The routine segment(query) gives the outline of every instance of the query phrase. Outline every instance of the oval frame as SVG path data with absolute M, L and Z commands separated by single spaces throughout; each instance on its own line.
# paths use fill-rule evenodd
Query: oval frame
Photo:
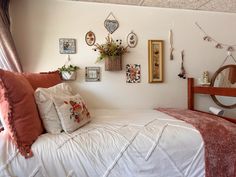
M 91 31 L 88 31 L 85 36 L 85 41 L 88 46 L 93 46 L 95 44 L 96 38 L 95 34 Z
M 136 46 L 138 42 L 138 38 L 136 34 L 132 31 L 127 35 L 127 43 L 130 48 L 132 48 L 136 47 Z
M 227 68 L 232 67 L 236 67 L 236 65 L 226 65 L 222 67 L 221 67 L 216 71 L 212 77 L 210 86 L 213 87 L 214 87 L 214 84 L 215 80 L 220 72 Z M 220 102 L 216 97 L 215 95 L 210 95 L 213 100 L 217 105 L 222 107 L 225 108 L 231 109 L 236 108 L 236 103 L 231 105 L 225 105 Z

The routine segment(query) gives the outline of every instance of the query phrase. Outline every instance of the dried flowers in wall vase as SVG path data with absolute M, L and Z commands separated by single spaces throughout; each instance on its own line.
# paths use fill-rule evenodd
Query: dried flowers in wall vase
M 100 52 L 99 53 L 99 56 L 96 62 L 105 61 L 105 71 L 118 71 L 122 70 L 122 56 L 126 53 L 128 52 L 128 46 L 123 46 L 122 44 L 122 40 L 113 40 L 111 36 L 109 35 L 105 38 L 106 40 L 107 41 L 103 44 L 98 44 L 98 43 L 94 45 L 96 47 L 92 50 Z

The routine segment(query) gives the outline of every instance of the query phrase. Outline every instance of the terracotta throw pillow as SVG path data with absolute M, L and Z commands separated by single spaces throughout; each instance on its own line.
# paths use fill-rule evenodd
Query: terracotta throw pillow
M 20 74 L 2 70 L 0 68 L 0 108 L 1 114 L 3 118 L 4 124 L 4 131 L 7 131 L 18 148 L 20 153 L 27 158 L 32 156 L 33 154 L 31 150 L 31 146 L 33 143 L 43 131 L 43 128 L 38 113 L 34 98 L 34 91 L 30 83 L 26 80 L 24 76 Z
M 33 73 L 25 73 L 23 74 L 29 82 L 33 88 L 35 90 L 40 87 L 44 88 L 48 88 L 58 84 L 62 82 L 62 80 L 59 71 L 55 71 L 53 72 L 49 72 Z
M 58 114 L 61 121 L 62 127 L 65 132 L 70 133 L 71 133 L 82 126 L 89 122 L 91 119 L 90 115 L 84 101 L 83 100 L 79 94 L 76 95 L 64 96 L 58 96 L 53 98 L 54 103 Z
M 34 96 L 35 94 L 35 100 L 37 104 L 41 118 L 43 122 L 44 127 L 48 133 L 57 134 L 61 132 L 62 130 L 62 128 L 60 120 L 53 102 L 53 97 L 55 97 L 59 95 L 61 96 L 64 95 L 64 96 L 68 95 L 72 95 L 72 89 L 69 85 L 65 83 L 60 83 L 62 84 L 59 84 L 49 88 L 39 88 L 35 91 Z

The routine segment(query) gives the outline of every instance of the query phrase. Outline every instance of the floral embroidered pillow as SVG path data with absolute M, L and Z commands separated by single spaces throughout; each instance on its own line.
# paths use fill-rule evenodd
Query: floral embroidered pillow
M 85 103 L 82 98 L 79 94 L 75 94 L 77 95 L 65 96 L 58 96 L 53 98 L 53 101 L 55 105 L 58 115 L 60 119 L 63 130 L 68 133 L 71 133 L 87 123 L 91 120 L 90 113 L 89 113 Z

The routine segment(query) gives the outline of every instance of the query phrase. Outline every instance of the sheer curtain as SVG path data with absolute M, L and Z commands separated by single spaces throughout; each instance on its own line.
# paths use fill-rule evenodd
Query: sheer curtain
M 8 0 L 0 0 L 0 68 L 7 70 L 18 72 L 22 72 L 22 68 L 19 59 L 14 42 L 11 34 L 10 27 L 9 9 L 9 5 L 10 1 Z
M 22 68 L 20 63 L 19 60 L 13 39 L 11 34 L 10 27 L 9 9 L 9 5 L 10 1 L 8 0 L 0 0 L 0 68 L 7 70 L 18 72 L 22 72 Z M 1 114 L 1 110 L 0 113 L 0 132 L 3 130 L 1 121 L 2 117 Z

